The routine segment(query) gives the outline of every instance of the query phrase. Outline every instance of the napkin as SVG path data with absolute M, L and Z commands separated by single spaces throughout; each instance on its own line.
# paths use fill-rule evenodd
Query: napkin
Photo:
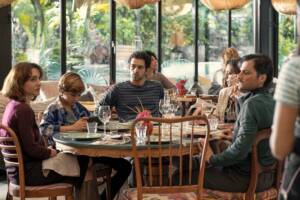
M 80 169 L 78 161 L 76 156 L 72 155 L 73 154 L 68 154 L 60 152 L 54 157 L 49 158 L 45 160 L 43 160 L 42 165 L 43 176 L 47 177 L 50 171 L 51 170 L 52 170 L 61 175 L 66 176 L 70 176 L 79 177 L 80 175 Z

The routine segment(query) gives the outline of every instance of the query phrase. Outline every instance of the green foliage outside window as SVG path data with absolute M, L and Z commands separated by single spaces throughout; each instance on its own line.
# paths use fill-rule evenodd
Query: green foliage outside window
M 291 54 L 296 47 L 297 45 L 295 35 L 295 30 L 296 32 L 295 25 L 295 16 L 279 15 L 279 50 L 278 54 L 279 62 L 279 69 L 280 69 L 282 65 L 290 54 Z
M 45 73 L 45 79 L 56 80 L 60 75 L 60 14 L 59 1 L 41 0 L 19 0 L 12 6 L 12 13 L 13 33 L 12 37 L 13 61 L 15 63 L 21 61 L 28 60 L 41 64 Z M 69 0 L 67 3 L 67 68 L 73 70 L 78 70 L 85 65 L 85 59 L 89 56 L 91 49 L 100 44 L 108 48 L 110 35 L 109 26 L 110 15 L 109 12 L 109 0 L 103 0 L 95 3 L 89 0 L 82 2 L 82 5 L 77 5 L 75 0 Z M 135 37 L 139 37 L 143 45 L 143 49 L 148 49 L 156 52 L 156 10 L 154 5 L 149 5 L 137 10 L 130 10 L 123 6 L 117 5 L 116 13 L 117 18 L 116 23 L 117 30 L 116 35 L 117 44 L 128 45 L 134 45 Z M 181 31 L 184 35 L 184 47 L 188 56 L 187 60 L 193 63 L 194 27 L 194 18 L 192 10 L 186 14 L 168 13 L 164 8 L 177 2 L 180 6 L 193 3 L 192 0 L 177 1 L 175 0 L 169 0 L 163 3 L 162 34 L 162 62 L 170 60 L 172 55 L 172 34 L 177 31 Z M 217 61 L 220 53 L 223 48 L 227 46 L 227 31 L 228 15 L 227 11 L 219 12 L 214 12 L 210 11 L 200 3 L 199 8 L 199 53 L 202 45 L 205 49 L 206 61 Z M 252 3 L 247 6 L 248 7 L 232 12 L 233 19 L 232 30 L 232 43 L 234 47 L 253 46 L 252 8 L 251 10 Z M 279 25 L 279 63 L 282 64 L 288 54 L 296 47 L 295 34 L 294 17 L 284 16 L 280 16 Z M 205 59 L 199 55 L 199 61 L 204 61 Z M 251 53 L 246 51 L 242 54 Z

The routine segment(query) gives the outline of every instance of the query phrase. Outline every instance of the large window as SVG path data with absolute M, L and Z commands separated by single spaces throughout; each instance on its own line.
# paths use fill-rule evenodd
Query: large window
M 121 5 L 117 4 L 116 13 L 116 39 L 117 43 L 116 50 L 116 81 L 118 82 L 122 81 L 129 80 L 129 76 L 128 59 L 131 53 L 136 50 L 151 50 L 156 52 L 155 40 L 156 26 L 156 20 L 155 5 L 147 5 L 141 8 L 142 9 L 131 10 Z
M 293 50 L 295 49 L 297 45 L 296 38 L 296 17 L 294 16 L 279 14 L 279 46 L 278 50 L 279 50 L 278 54 L 279 62 L 279 69 L 281 68 L 282 64 L 286 61 L 289 56 L 293 54 Z
M 198 49 L 199 51 L 198 74 L 198 79 L 205 93 L 210 86 L 210 83 L 213 78 L 213 73 L 221 67 L 220 60 L 220 54 L 224 48 L 228 47 L 228 11 L 224 11 L 218 12 L 210 11 L 207 7 L 202 4 L 201 3 L 198 9 L 199 13 L 199 45 Z
M 66 6 L 67 44 L 66 61 L 67 65 L 62 68 L 80 73 L 86 83 L 101 85 L 108 85 L 110 80 L 116 79 L 116 83 L 129 79 L 128 58 L 131 53 L 136 50 L 149 50 L 156 52 L 158 47 L 156 43 L 157 8 L 158 3 L 146 5 L 139 9 L 130 9 L 116 2 L 115 16 L 110 11 L 110 0 L 97 0 L 93 1 L 87 0 L 78 1 L 72 0 L 67 0 Z M 200 2 L 197 2 L 199 17 L 195 20 L 195 0 L 165 0 L 160 2 L 161 6 L 162 16 L 159 20 L 161 24 L 161 71 L 174 82 L 180 79 L 188 79 L 188 85 L 192 84 L 196 75 L 201 84 L 205 83 L 209 87 L 215 71 L 221 67 L 220 60 L 220 54 L 224 48 L 231 46 L 236 48 L 241 55 L 254 52 L 253 29 L 254 10 L 252 1 L 240 9 L 231 11 L 231 18 L 228 11 L 211 11 Z M 12 7 L 13 34 L 12 35 L 13 63 L 26 60 L 38 63 L 42 66 L 45 73 L 44 79 L 51 80 L 57 80 L 60 76 L 61 71 L 60 44 L 60 1 L 56 0 L 51 1 L 19 0 Z M 279 65 L 295 47 L 295 17 L 279 15 Z M 110 44 L 110 17 L 116 20 L 114 22 L 116 37 L 111 39 L 116 43 Z M 198 42 L 195 41 L 195 33 L 196 21 L 198 21 Z M 198 56 L 198 74 L 195 73 L 195 56 Z M 115 64 L 110 62 L 110 58 L 114 58 L 115 54 L 116 59 Z M 198 55 L 193 51 L 198 43 Z M 110 50 L 115 50 L 114 55 L 110 55 Z
M 12 46 L 13 64 L 22 61 L 29 61 L 39 63 L 42 67 L 44 71 L 44 79 L 53 80 L 57 80 L 60 75 L 60 43 L 59 28 L 60 24 L 59 7 L 59 0 L 47 1 L 42 1 L 18 0 L 12 7 Z
M 232 19 L 231 17 L 232 23 L 231 35 L 232 37 L 232 46 L 237 48 L 238 52 L 242 55 L 251 54 L 249 53 L 254 53 L 254 39 L 253 34 L 254 36 L 253 29 L 254 26 L 253 21 L 254 17 L 253 16 L 253 4 L 254 3 L 250 2 L 244 8 L 232 11 Z
M 199 13 L 199 45 L 198 49 L 199 53 L 198 58 L 198 80 L 205 92 L 211 85 L 211 81 L 213 81 L 214 74 L 216 70 L 221 69 L 220 55 L 223 49 L 227 48 L 230 45 L 238 50 L 241 56 L 250 53 L 254 53 L 253 32 L 253 7 L 252 3 L 248 3 L 247 5 L 240 9 L 231 11 L 231 18 L 229 18 L 229 11 L 222 11 L 214 12 L 209 10 L 202 4 L 200 4 L 198 9 Z M 229 24 L 231 21 L 231 30 L 229 30 Z M 231 40 L 231 45 L 229 41 L 229 40 Z M 230 34 L 227 33 L 230 31 Z
M 89 1 L 73 1 L 69 0 L 67 3 L 67 69 L 79 73 L 85 82 L 86 83 L 100 85 L 109 85 L 109 40 L 110 36 L 109 29 L 109 0 Z
M 194 22 L 192 13 L 193 9 L 193 1 L 191 0 L 174 1 L 170 0 L 162 1 L 162 63 L 161 68 L 163 73 L 168 77 L 174 80 L 182 79 L 186 79 L 190 82 L 193 82 L 194 72 Z

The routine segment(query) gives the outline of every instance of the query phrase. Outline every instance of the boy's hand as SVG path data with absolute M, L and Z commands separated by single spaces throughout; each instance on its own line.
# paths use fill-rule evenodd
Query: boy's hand
M 88 117 L 85 117 L 81 118 L 72 125 L 73 129 L 73 130 L 77 131 L 84 130 L 86 129 L 86 125 Z

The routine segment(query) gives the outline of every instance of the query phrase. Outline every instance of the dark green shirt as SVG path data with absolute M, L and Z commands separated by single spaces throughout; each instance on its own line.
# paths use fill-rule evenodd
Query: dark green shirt
M 246 94 L 239 99 L 240 110 L 239 111 L 233 134 L 233 142 L 226 150 L 219 154 L 211 156 L 209 163 L 214 166 L 218 166 L 234 168 L 236 171 L 249 176 L 251 161 L 251 156 L 252 144 L 255 139 L 256 133 L 261 130 L 266 128 L 270 128 L 272 124 L 275 103 L 272 96 L 268 94 L 267 90 L 261 89 L 256 90 Z M 258 146 L 258 154 L 259 160 L 262 165 L 268 165 L 273 163 L 274 159 L 271 154 L 268 141 L 262 141 Z

